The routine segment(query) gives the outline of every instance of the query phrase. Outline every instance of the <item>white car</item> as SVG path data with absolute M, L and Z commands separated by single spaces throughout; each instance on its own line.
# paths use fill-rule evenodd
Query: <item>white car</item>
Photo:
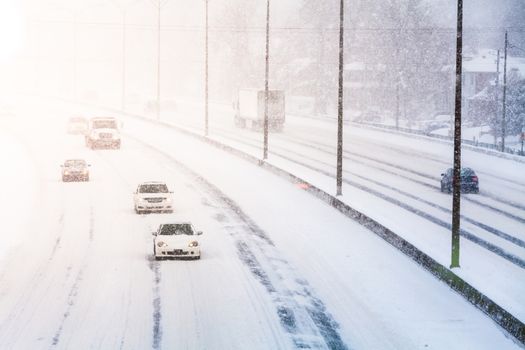
M 82 159 L 67 159 L 62 166 L 61 164 L 62 170 L 62 182 L 75 181 L 89 181 L 89 168 L 91 165 L 86 163 L 86 161 Z
M 137 214 L 140 214 L 148 212 L 166 212 L 173 213 L 173 208 L 172 204 L 173 200 L 172 196 L 173 192 L 169 191 L 167 185 L 162 182 L 145 182 L 138 185 L 137 189 L 134 193 L 134 209 Z
M 156 232 L 153 232 L 153 254 L 155 259 L 158 260 L 164 258 L 185 258 L 200 259 L 201 255 L 200 248 L 200 244 L 197 238 L 203 232 L 195 230 L 191 223 L 183 222 L 178 223 L 173 223 L 161 224 Z

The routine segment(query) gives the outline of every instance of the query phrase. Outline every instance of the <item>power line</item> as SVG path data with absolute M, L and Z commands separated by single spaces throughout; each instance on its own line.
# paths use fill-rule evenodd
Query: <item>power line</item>
M 456 28 L 438 27 L 418 27 L 414 28 L 400 27 L 347 27 L 343 30 L 347 32 L 422 32 L 456 34 Z M 331 32 L 338 33 L 338 28 L 321 28 L 311 27 L 289 26 L 280 27 L 274 25 L 270 30 L 274 32 L 279 31 L 289 31 L 315 33 L 322 32 Z M 239 32 L 265 32 L 266 28 L 263 26 L 245 26 L 241 27 L 235 26 L 219 26 L 209 26 L 209 29 L 218 32 L 224 31 Z M 464 32 L 503 32 L 506 30 L 510 32 L 520 33 L 525 32 L 525 27 L 521 26 L 517 27 L 468 27 L 464 28 Z M 194 26 L 170 24 L 166 24 L 161 26 L 164 30 L 195 31 L 205 31 L 205 26 Z M 113 22 L 77 21 L 76 24 L 107 26 L 120 26 L 122 23 Z M 76 21 L 70 20 L 56 20 L 34 19 L 29 22 L 38 23 L 55 23 L 60 24 L 73 23 Z M 156 28 L 156 25 L 150 24 L 128 23 L 127 26 L 133 27 L 152 28 Z

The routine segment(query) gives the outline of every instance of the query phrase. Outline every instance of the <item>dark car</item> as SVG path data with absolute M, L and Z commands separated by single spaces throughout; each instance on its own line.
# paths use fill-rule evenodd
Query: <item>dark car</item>
M 478 177 L 474 171 L 470 168 L 461 168 L 460 175 L 460 182 L 461 192 L 474 193 L 479 193 L 479 181 Z M 453 169 L 449 168 L 445 173 L 441 174 L 441 192 L 451 193 L 453 184 Z

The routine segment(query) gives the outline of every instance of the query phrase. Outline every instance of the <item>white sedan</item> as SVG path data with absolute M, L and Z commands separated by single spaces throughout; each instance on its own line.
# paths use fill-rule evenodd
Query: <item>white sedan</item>
M 183 258 L 200 259 L 201 255 L 200 248 L 200 244 L 197 237 L 203 233 L 195 230 L 191 223 L 183 222 L 175 223 L 161 224 L 156 232 L 153 232 L 153 250 L 154 258 L 157 260 L 164 258 Z
M 138 185 L 137 190 L 133 193 L 134 197 L 134 209 L 137 214 L 140 214 L 148 212 L 165 212 L 172 213 L 173 209 L 172 202 L 173 192 L 169 191 L 167 185 L 162 182 L 145 182 Z
M 89 181 L 89 167 L 92 166 L 85 161 L 86 160 L 80 159 L 67 159 L 62 166 L 61 164 L 62 172 L 61 170 L 62 178 L 62 182 L 77 181 Z

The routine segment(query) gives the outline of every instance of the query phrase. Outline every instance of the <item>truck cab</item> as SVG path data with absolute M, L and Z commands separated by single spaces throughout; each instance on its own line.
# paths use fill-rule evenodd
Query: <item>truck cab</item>
M 91 118 L 89 122 L 89 127 L 85 137 L 86 146 L 91 149 L 100 148 L 120 149 L 121 144 L 121 140 L 119 127 L 119 123 L 116 118 L 110 117 L 97 117 L 95 118 Z

